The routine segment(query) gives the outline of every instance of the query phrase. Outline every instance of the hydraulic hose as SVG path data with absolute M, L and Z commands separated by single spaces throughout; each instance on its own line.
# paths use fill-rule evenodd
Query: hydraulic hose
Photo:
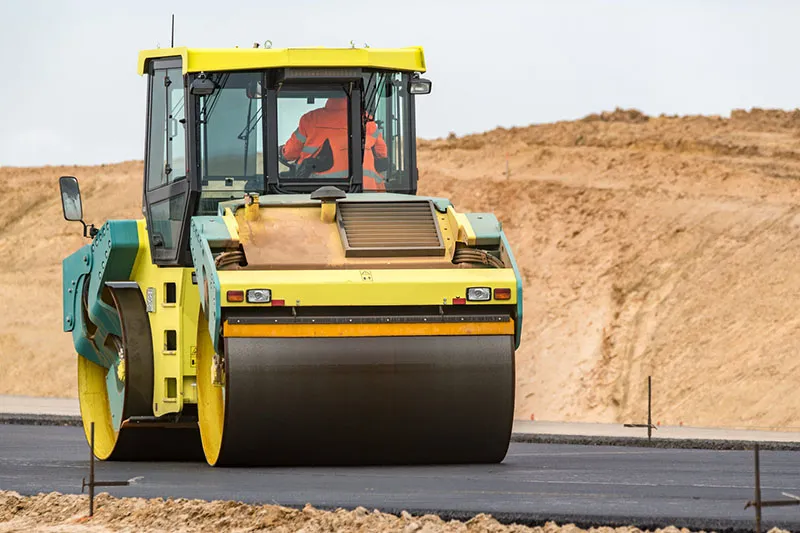
M 473 248 L 460 248 L 455 251 L 453 262 L 457 264 L 459 263 L 480 264 L 496 268 L 504 268 L 505 266 L 502 261 L 484 250 Z
M 228 266 L 236 264 L 242 265 L 245 261 L 245 254 L 241 251 L 231 251 L 229 252 L 224 252 L 218 255 L 215 259 L 215 265 L 217 269 L 222 269 Z

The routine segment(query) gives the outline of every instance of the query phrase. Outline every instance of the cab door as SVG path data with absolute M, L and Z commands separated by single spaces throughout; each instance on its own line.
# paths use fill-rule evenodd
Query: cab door
M 147 225 L 153 262 L 160 265 L 189 265 L 191 261 L 188 250 L 189 225 L 198 195 L 192 183 L 190 168 L 190 138 L 187 117 L 187 98 L 180 58 L 151 60 L 148 75 L 148 102 L 145 168 L 145 188 L 144 197 Z

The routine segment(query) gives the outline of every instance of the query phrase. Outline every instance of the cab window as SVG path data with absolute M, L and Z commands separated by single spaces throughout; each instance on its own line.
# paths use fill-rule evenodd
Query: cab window
M 148 189 L 152 190 L 186 177 L 187 168 L 186 161 L 186 138 L 185 99 L 181 68 L 172 69 L 154 70 L 152 82 L 151 109 L 149 128 L 149 160 Z

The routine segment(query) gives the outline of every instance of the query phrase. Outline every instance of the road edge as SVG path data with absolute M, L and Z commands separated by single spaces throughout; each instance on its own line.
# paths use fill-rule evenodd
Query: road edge
M 34 414 L 29 414 L 25 413 L 21 414 L 13 413 L 0 413 L 0 425 L 25 425 L 48 426 L 72 426 L 79 427 L 83 425 L 80 416 L 70 415 Z
M 751 450 L 757 442 L 762 450 L 781 451 L 800 451 L 800 442 L 765 441 L 745 440 L 701 439 L 683 438 L 654 438 L 649 440 L 645 437 L 622 437 L 548 434 L 512 433 L 511 438 L 511 443 L 521 443 L 560 444 L 594 446 L 648 447 L 652 448 L 671 449 L 739 450 Z M 28 414 L 0 413 L 0 425 L 72 426 L 77 428 L 82 426 L 81 417 L 72 415 Z
M 511 441 L 519 443 L 564 444 L 600 446 L 645 447 L 667 449 L 694 449 L 717 450 L 752 450 L 757 442 L 762 450 L 779 451 L 800 451 L 800 442 L 778 441 L 736 440 L 685 438 L 653 438 L 649 440 L 645 437 L 624 437 L 545 434 L 513 433 Z

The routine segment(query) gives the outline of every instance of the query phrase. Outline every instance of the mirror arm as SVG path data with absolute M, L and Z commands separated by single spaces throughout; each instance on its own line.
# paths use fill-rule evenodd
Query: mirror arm
M 92 224 L 88 225 L 81 219 L 80 221 L 83 226 L 83 236 L 87 238 L 94 238 L 98 234 L 99 230 Z

